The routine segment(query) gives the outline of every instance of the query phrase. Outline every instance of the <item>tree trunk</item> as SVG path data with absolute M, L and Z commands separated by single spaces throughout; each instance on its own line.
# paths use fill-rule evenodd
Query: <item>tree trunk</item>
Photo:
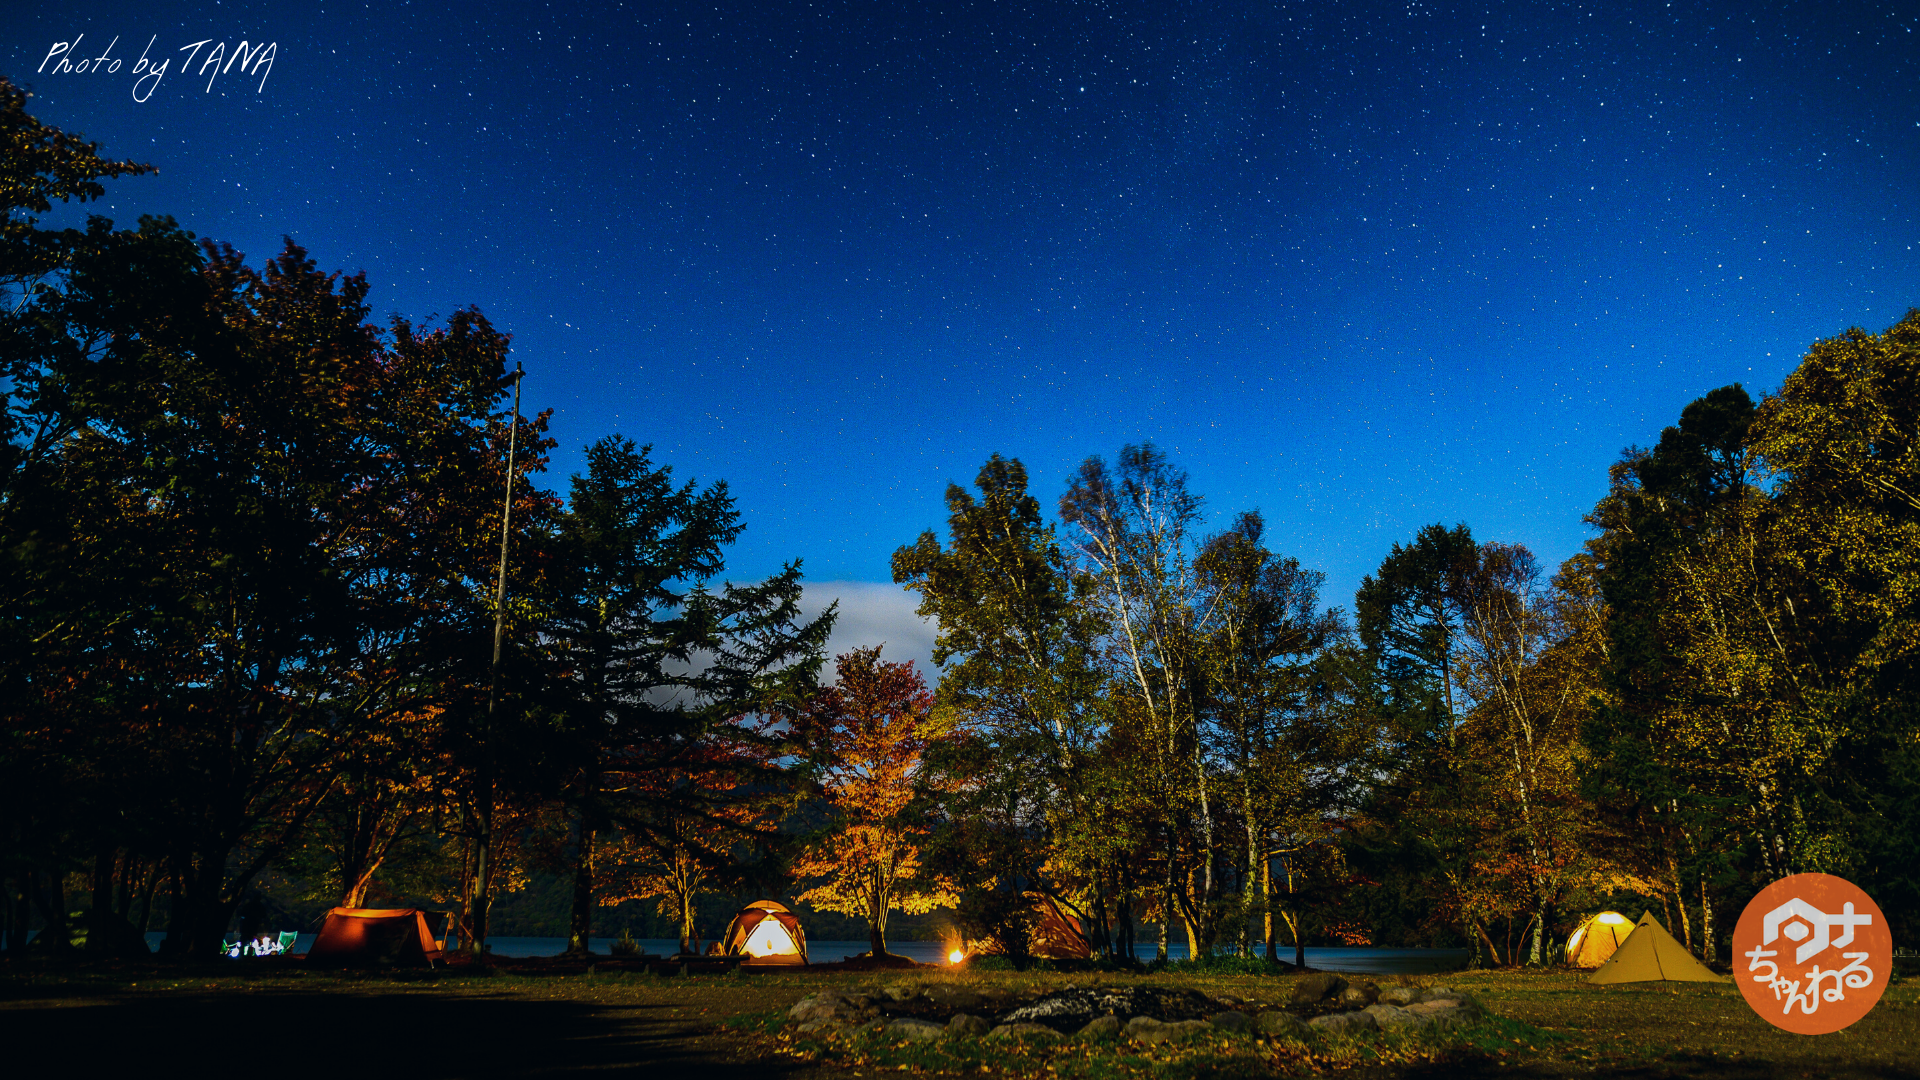
M 163 956 L 185 956 L 187 939 L 186 926 L 181 914 L 184 906 L 182 884 L 182 855 L 177 852 L 169 856 L 169 894 L 167 935 L 162 943 L 160 951 Z
M 156 860 L 152 868 L 146 875 L 141 886 L 138 918 L 134 922 L 135 928 L 144 935 L 148 930 L 150 924 L 153 898 L 161 878 L 161 864 Z
M 1164 962 L 1169 958 L 1169 943 L 1170 925 L 1175 912 L 1173 871 L 1170 853 L 1163 889 L 1162 906 L 1157 957 L 1157 961 Z
M 1682 932 L 1681 941 L 1690 953 L 1694 951 L 1691 935 L 1690 919 L 1685 906 L 1683 887 L 1676 861 L 1671 863 L 1673 890 L 1673 905 L 1677 910 Z
M 1272 907 L 1273 899 L 1272 887 L 1271 858 L 1262 857 L 1261 864 L 1262 908 L 1263 916 L 1263 933 L 1266 960 L 1277 963 L 1277 950 L 1275 938 Z
M 112 907 L 112 890 L 114 874 L 115 852 L 109 848 L 97 849 L 92 875 L 91 888 L 90 910 L 97 915 L 110 911 Z
M 1184 901 L 1181 909 L 1183 928 L 1187 942 L 1189 961 L 1197 960 L 1202 954 L 1202 943 L 1199 936 L 1199 928 L 1196 924 L 1196 906 L 1193 902 L 1195 873 L 1190 869 L 1187 880 Z M 1204 904 L 1204 896 L 1200 901 Z
M 583 812 L 579 826 L 579 843 L 576 857 L 572 905 L 567 953 L 571 955 L 586 955 L 590 953 L 590 935 L 595 873 L 594 860 L 594 845 L 597 831 L 589 827 Z
M 491 848 L 493 841 L 494 808 L 493 803 L 494 792 L 491 775 L 482 779 L 476 801 L 475 856 L 473 874 L 468 895 L 469 954 L 476 960 L 483 958 L 485 942 L 488 935 L 488 918 L 490 903 L 490 877 L 493 869 Z
M 1475 921 L 1472 926 L 1486 946 L 1494 966 L 1506 966 L 1499 951 L 1481 924 Z
M 42 907 L 45 924 L 40 934 L 48 939 L 50 950 L 57 955 L 71 951 L 71 935 L 67 920 L 65 891 L 63 877 L 57 869 L 48 873 L 49 880 L 47 894 L 43 896 L 38 889 L 32 888 L 32 875 L 28 876 L 29 890 L 35 902 Z
M 1544 927 L 1546 922 L 1547 906 L 1543 898 L 1536 898 L 1536 906 L 1532 933 L 1529 963 L 1535 966 L 1542 966 L 1543 941 Z
M 699 944 L 695 935 L 694 897 L 691 890 L 681 890 L 677 897 L 679 909 L 680 955 L 684 956 L 697 955 Z
M 1700 880 L 1700 889 L 1702 912 L 1702 944 L 1701 957 L 1704 961 L 1711 962 L 1717 960 L 1713 936 L 1712 907 L 1705 880 L 1703 875 Z

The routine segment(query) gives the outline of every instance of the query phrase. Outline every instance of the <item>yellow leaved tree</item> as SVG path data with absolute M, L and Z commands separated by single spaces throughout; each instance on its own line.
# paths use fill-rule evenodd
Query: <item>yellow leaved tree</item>
M 868 923 L 872 957 L 886 956 L 886 926 L 892 910 L 917 915 L 955 902 L 950 884 L 927 876 L 921 864 L 921 846 L 927 831 L 910 813 L 923 754 L 937 731 L 931 717 L 933 697 L 911 662 L 882 662 L 876 647 L 854 650 L 836 658 L 837 684 L 820 689 L 786 717 L 797 740 L 806 747 L 818 772 L 821 791 L 833 814 L 832 827 L 806 848 L 793 867 L 797 876 L 817 883 L 797 899 L 818 909 L 864 918 Z

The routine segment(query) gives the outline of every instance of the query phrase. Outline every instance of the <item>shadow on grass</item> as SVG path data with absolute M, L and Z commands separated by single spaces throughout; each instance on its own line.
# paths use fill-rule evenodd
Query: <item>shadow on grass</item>
M 527 994 L 471 989 L 458 995 L 410 992 L 403 986 L 335 987 L 307 989 L 279 987 L 109 994 L 96 987 L 39 986 L 0 1005 L 0 1051 L 9 1074 L 112 1076 L 255 1073 L 276 1078 L 394 1076 L 409 1080 L 560 1075 L 580 1071 L 641 1067 L 649 1078 L 698 1077 L 705 1080 L 784 1076 L 795 1069 L 784 1062 L 744 1060 L 706 1026 L 671 1017 L 666 1006 L 537 999 Z

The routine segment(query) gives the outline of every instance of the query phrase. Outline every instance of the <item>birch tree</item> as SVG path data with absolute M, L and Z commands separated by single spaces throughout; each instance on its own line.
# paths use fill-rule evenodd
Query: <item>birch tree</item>
M 1060 501 L 1060 516 L 1068 527 L 1087 595 L 1105 624 L 1109 658 L 1119 682 L 1136 698 L 1148 728 L 1153 786 L 1164 810 L 1161 958 L 1165 958 L 1165 927 L 1176 910 L 1185 917 L 1192 956 L 1200 954 L 1213 935 L 1209 910 L 1215 887 L 1213 819 L 1206 741 L 1199 734 L 1196 697 L 1203 613 L 1194 562 L 1200 542 L 1201 498 L 1189 490 L 1187 473 L 1174 467 L 1157 447 L 1147 443 L 1123 447 L 1115 469 L 1096 456 L 1083 462 Z M 1186 814 L 1194 815 L 1194 850 L 1187 854 L 1199 864 L 1198 896 L 1177 889 Z

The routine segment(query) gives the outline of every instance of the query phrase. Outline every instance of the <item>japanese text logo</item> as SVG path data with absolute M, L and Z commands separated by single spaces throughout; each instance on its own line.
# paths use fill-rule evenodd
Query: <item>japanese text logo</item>
M 1758 1014 L 1780 1028 L 1802 1034 L 1821 1034 L 1841 1030 L 1864 1016 L 1878 1002 L 1890 972 L 1892 946 L 1884 915 L 1865 893 L 1842 878 L 1821 874 L 1792 875 L 1762 890 L 1744 909 L 1733 936 L 1735 978 L 1745 998 Z

